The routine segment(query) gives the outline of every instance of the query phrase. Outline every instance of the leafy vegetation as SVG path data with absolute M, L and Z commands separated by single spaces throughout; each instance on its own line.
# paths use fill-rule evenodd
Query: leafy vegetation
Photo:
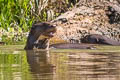
M 28 32 L 33 23 L 37 22 L 48 21 L 48 19 L 50 19 L 50 20 L 64 12 L 67 11 L 72 2 L 70 1 L 72 0 L 58 0 L 54 1 L 50 0 L 0 0 L 0 41 L 6 42 L 6 44 L 16 44 L 16 42 L 21 42 L 22 45 L 25 41 L 28 34 Z M 48 18 L 48 17 L 52 17 L 52 18 Z
M 30 3 L 30 1 L 28 0 L 1 0 L 0 3 L 0 33 L 2 33 L 2 35 L 0 35 L 1 39 L 1 41 L 5 41 L 6 42 L 7 40 L 7 43 L 11 43 L 13 42 L 14 44 L 14 41 L 19 41 L 23 38 L 20 38 L 23 37 L 23 32 L 25 32 L 29 30 L 30 26 L 31 26 L 34 19 L 34 16 L 31 16 L 31 11 L 30 13 L 32 5 L 28 3 Z M 20 37 L 18 37 L 19 35 Z

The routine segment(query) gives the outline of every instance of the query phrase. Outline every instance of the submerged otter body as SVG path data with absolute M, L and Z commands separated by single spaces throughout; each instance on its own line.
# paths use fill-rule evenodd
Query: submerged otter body
M 60 43 L 58 44 L 54 44 L 50 45 L 50 48 L 61 49 L 96 49 L 92 46 L 94 45 L 85 44 L 81 44 L 73 43 Z
M 88 43 L 97 44 L 103 44 L 108 45 L 119 46 L 120 44 L 120 42 L 114 40 L 105 36 L 97 34 L 90 34 L 92 35 L 88 35 L 84 37 L 81 41 L 84 43 Z

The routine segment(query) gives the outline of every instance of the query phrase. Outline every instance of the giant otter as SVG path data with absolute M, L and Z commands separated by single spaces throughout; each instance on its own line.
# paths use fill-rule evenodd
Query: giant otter
M 49 48 L 49 43 L 50 37 L 51 39 L 54 35 L 54 34 L 56 31 L 57 30 L 55 26 L 54 26 L 49 23 L 36 23 L 38 24 L 34 24 L 31 29 L 28 37 L 26 45 L 24 49 L 26 50 L 39 49 L 47 49 L 52 48 L 67 49 L 92 49 L 92 45 L 86 44 L 87 45 L 79 44 L 74 44 L 68 43 L 64 44 L 60 43 L 61 44 L 56 44 L 50 45 L 50 46 Z
M 86 43 L 99 44 L 113 45 L 116 46 L 120 45 L 120 42 L 117 41 L 107 37 L 103 35 L 95 34 L 91 34 L 86 36 L 82 39 L 81 38 L 81 42 Z
M 24 49 L 26 50 L 30 50 L 35 48 L 38 49 L 48 49 L 49 47 L 49 39 L 54 36 L 54 34 L 56 31 L 56 27 L 50 24 L 46 23 L 36 23 L 38 24 L 34 24 L 31 29 L 29 33 L 29 34 L 26 45 Z

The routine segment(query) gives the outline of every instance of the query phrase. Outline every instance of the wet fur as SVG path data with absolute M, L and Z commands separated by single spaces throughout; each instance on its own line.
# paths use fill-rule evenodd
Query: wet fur
M 90 34 L 92 35 L 88 35 L 84 37 L 81 41 L 84 43 L 98 44 L 103 44 L 108 45 L 119 46 L 120 44 L 120 42 L 117 41 L 107 37 L 103 35 L 95 34 Z
M 49 37 L 51 37 L 50 33 L 48 32 L 55 32 L 56 30 L 55 26 L 52 25 L 48 23 L 36 23 L 38 24 L 34 24 L 31 29 L 29 33 L 29 35 L 27 39 L 26 45 L 24 49 L 26 50 L 39 49 L 48 49 L 49 45 Z M 48 39 L 47 37 L 45 38 L 41 38 L 41 36 L 48 36 Z
M 91 43 L 91 45 L 89 44 L 83 44 L 71 43 L 60 43 L 58 44 L 54 44 L 50 45 L 50 48 L 61 49 L 95 49 Z

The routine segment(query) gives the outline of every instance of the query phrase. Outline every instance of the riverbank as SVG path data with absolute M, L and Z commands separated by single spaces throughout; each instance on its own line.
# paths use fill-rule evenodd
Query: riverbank
M 72 43 L 76 43 L 81 42 L 81 38 L 82 38 L 87 35 L 92 34 L 98 34 L 106 36 L 117 41 L 120 41 L 120 9 L 119 2 L 118 2 L 115 0 L 110 1 L 106 0 L 96 1 L 92 0 L 91 2 L 87 1 L 86 2 L 83 0 L 83 3 L 80 1 L 72 10 L 68 11 L 60 16 L 54 20 L 52 22 L 58 26 L 58 32 L 55 34 L 58 36 L 62 39 Z
M 10 28 L 9 31 L 6 30 L 2 28 L 0 28 L 0 44 L 3 45 L 8 45 L 12 44 L 10 45 L 15 44 L 13 45 L 21 44 L 25 44 L 26 40 L 27 40 L 28 32 L 23 32 L 22 30 L 20 31 L 21 30 L 17 31 L 13 29 L 15 28 Z

